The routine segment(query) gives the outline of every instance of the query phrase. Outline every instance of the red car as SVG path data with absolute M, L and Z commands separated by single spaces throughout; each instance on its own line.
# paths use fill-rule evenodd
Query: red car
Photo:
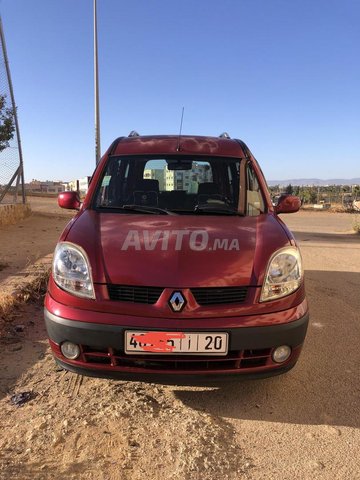
M 261 169 L 245 144 L 224 134 L 217 138 L 194 136 L 140 136 L 134 131 L 129 136 L 116 139 L 101 160 L 94 173 L 87 196 L 81 205 L 77 191 L 59 194 L 59 205 L 64 208 L 80 210 L 63 231 L 55 251 L 52 271 L 45 302 L 45 320 L 51 347 L 56 360 L 63 368 L 84 374 L 152 377 L 157 374 L 209 376 L 226 374 L 267 376 L 287 372 L 297 362 L 306 333 L 309 318 L 300 252 L 292 235 L 277 214 L 296 212 L 300 206 L 299 198 L 287 195 L 280 198 L 277 205 L 273 207 Z

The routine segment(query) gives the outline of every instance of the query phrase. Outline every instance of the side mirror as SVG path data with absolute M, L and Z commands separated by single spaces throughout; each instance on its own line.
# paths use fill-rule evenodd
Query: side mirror
M 58 203 L 59 207 L 66 209 L 70 209 L 79 210 L 81 204 L 80 200 L 79 193 L 75 191 L 66 191 L 68 192 L 63 192 L 58 195 Z
M 276 214 L 285 213 L 293 213 L 297 212 L 300 208 L 301 206 L 301 202 L 298 196 L 289 195 L 283 194 L 285 195 L 281 195 L 276 206 L 275 207 L 275 212 Z

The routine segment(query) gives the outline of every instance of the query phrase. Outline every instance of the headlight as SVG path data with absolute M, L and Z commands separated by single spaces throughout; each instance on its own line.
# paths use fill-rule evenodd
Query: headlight
M 276 252 L 271 258 L 268 265 L 262 289 L 260 300 L 262 302 L 277 299 L 283 297 L 292 293 L 300 287 L 303 276 L 301 256 L 299 250 L 294 247 L 286 247 Z
M 57 245 L 55 250 L 53 262 L 53 277 L 56 284 L 61 288 L 79 297 L 95 298 L 91 275 L 91 271 L 86 254 L 81 247 L 77 246 L 74 244 L 66 242 L 62 242 Z

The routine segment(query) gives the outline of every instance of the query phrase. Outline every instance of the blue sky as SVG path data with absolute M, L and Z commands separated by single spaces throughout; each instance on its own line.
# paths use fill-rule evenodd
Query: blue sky
M 217 135 L 225 130 L 246 142 L 262 166 L 268 180 L 305 177 L 348 178 L 360 176 L 360 2 L 356 0 L 157 0 L 98 0 L 101 112 L 101 145 L 103 153 L 113 139 L 134 129 L 143 134 L 178 133 L 182 105 L 185 109 L 183 133 Z M 25 162 L 25 179 L 70 179 L 91 174 L 94 167 L 93 48 L 92 37 L 92 0 L 1 0 L 0 4 L 19 115 Z

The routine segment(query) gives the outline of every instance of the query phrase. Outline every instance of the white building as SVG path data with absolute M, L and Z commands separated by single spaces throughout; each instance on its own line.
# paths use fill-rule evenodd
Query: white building
M 158 180 L 159 184 L 159 190 L 162 191 L 164 190 L 164 170 L 162 169 L 144 169 L 144 173 L 143 178 L 146 179 L 154 179 Z
M 76 180 L 73 180 L 65 184 L 64 184 L 66 192 L 67 191 L 78 191 L 82 194 L 86 194 L 88 190 L 89 184 L 91 177 L 87 176 Z
M 208 164 L 193 162 L 192 169 L 190 170 L 183 170 L 179 171 L 173 170 L 169 170 L 165 166 L 165 190 L 171 191 L 174 190 L 184 190 L 190 193 L 197 193 L 199 183 L 210 182 L 212 181 L 211 171 Z

